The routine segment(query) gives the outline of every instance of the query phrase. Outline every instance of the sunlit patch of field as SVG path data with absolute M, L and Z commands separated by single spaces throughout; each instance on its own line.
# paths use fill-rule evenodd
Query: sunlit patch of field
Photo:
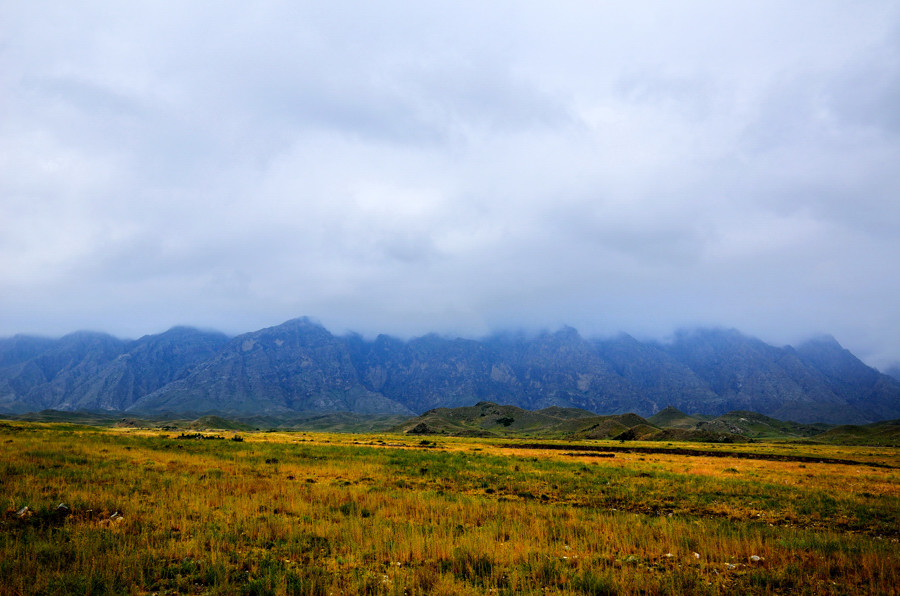
M 311 594 L 538 594 L 897 593 L 900 585 L 900 479 L 897 468 L 867 465 L 898 463 L 898 450 L 777 444 L 729 445 L 728 449 L 792 453 L 858 460 L 859 466 L 664 454 L 616 453 L 611 457 L 586 456 L 573 451 L 509 448 L 510 442 L 450 438 L 299 433 L 256 433 L 180 439 L 177 434 L 129 430 L 94 430 L 63 425 L 4 423 L 0 425 L 0 499 L 6 511 L 0 523 L 0 594 L 77 593 Z

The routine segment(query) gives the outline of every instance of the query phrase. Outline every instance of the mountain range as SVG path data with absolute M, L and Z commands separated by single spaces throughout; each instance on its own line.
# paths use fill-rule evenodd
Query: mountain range
M 184 327 L 127 341 L 102 333 L 78 332 L 56 339 L 20 335 L 0 340 L 0 412 L 15 413 L 48 409 L 167 414 L 285 415 L 300 412 L 342 412 L 413 415 L 437 408 L 468 406 L 487 401 L 533 410 L 555 407 L 580 409 L 602 415 L 633 413 L 648 417 L 670 405 L 690 414 L 717 416 L 736 410 L 752 411 L 776 418 L 804 423 L 861 424 L 900 417 L 900 381 L 865 365 L 831 337 L 819 337 L 795 347 L 776 347 L 733 330 L 703 329 L 680 332 L 668 343 L 640 341 L 628 335 L 589 340 L 570 327 L 537 335 L 499 334 L 478 340 L 428 335 L 406 341 L 383 335 L 371 340 L 355 334 L 337 336 L 305 317 L 235 337 Z

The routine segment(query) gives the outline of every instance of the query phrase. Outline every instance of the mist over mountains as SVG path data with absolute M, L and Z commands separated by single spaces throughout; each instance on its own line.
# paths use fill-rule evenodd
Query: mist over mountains
M 627 335 L 590 340 L 568 327 L 534 336 L 500 334 L 477 340 L 428 335 L 406 341 L 382 335 L 371 341 L 358 335 L 336 336 L 306 317 L 231 338 L 222 334 L 183 327 L 131 341 L 104 334 L 78 331 L 56 340 L 20 335 L 0 340 L 0 412 L 17 413 L 47 409 L 143 413 L 272 415 L 314 411 L 333 412 L 420 414 L 433 408 L 462 406 L 488 401 L 534 410 L 553 406 L 582 408 L 599 414 L 635 413 L 647 417 L 670 405 L 690 414 L 720 415 L 733 410 L 749 410 L 784 420 L 854 424 L 900 418 L 900 381 L 865 365 L 831 337 L 822 337 L 795 347 L 776 347 L 733 330 L 701 329 L 678 333 L 671 343 L 644 342 Z

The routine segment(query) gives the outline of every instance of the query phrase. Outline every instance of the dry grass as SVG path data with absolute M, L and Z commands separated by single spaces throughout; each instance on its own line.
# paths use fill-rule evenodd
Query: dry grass
M 512 450 L 490 441 L 440 439 L 437 446 L 405 437 L 274 433 L 244 434 L 245 441 L 185 439 L 150 431 L 101 431 L 54 425 L 0 423 L 0 498 L 7 511 L 0 524 L 0 594 L 62 593 L 331 594 L 482 594 L 487 593 L 632 594 L 732 593 L 893 594 L 900 585 L 900 480 L 897 469 L 675 455 L 618 454 L 611 458 L 571 456 L 559 451 Z M 748 449 L 838 453 L 843 458 L 897 464 L 897 451 L 852 448 L 830 451 L 817 446 L 752 445 Z M 71 510 L 56 512 L 60 502 Z

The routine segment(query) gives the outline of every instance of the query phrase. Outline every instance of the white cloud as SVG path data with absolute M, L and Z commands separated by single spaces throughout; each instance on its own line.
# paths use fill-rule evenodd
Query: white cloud
M 894 2 L 651 2 L 638 5 L 563 3 L 436 3 L 168 2 L 140 5 L 99 1 L 85 3 L 8 3 L 0 8 L 0 314 L 0 334 L 27 332 L 59 333 L 86 326 L 134 336 L 185 322 L 239 332 L 308 314 L 338 329 L 409 334 L 431 331 L 477 334 L 508 325 L 537 328 L 569 323 L 588 333 L 630 332 L 661 337 L 682 324 L 732 325 L 772 341 L 790 341 L 827 331 L 877 365 L 900 359 L 900 313 L 897 309 L 900 208 L 897 197 L 900 11 Z

